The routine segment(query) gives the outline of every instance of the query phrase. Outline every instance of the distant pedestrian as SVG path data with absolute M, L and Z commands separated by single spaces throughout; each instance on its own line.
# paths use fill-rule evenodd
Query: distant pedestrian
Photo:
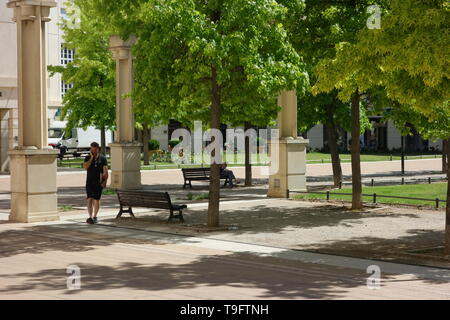
M 227 164 L 225 163 L 220 166 L 220 176 L 224 178 L 228 178 L 229 184 L 230 182 L 230 187 L 232 187 L 236 184 L 240 183 L 241 182 L 237 179 L 236 178 L 232 170 L 227 169 Z
M 96 142 L 92 142 L 89 155 L 85 157 L 83 166 L 87 171 L 86 186 L 87 200 L 87 204 L 89 217 L 86 222 L 90 224 L 97 223 L 97 217 L 100 207 L 100 201 L 104 187 L 105 189 L 108 179 L 108 165 L 106 157 L 100 154 L 100 145 Z

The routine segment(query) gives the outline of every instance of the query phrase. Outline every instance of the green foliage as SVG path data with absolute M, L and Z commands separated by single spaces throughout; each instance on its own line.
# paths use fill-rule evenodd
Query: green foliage
M 385 88 L 388 97 L 404 105 L 409 105 L 432 118 L 434 107 L 448 105 L 450 98 L 450 84 L 449 80 L 450 68 L 449 49 L 448 42 L 449 38 L 450 10 L 450 3 L 445 0 L 431 0 L 427 1 L 407 0 L 390 0 L 386 13 L 382 17 L 382 30 L 362 30 L 358 37 L 357 49 L 361 57 L 369 61 L 373 61 L 377 72 L 373 75 Z
M 294 46 L 305 59 L 311 78 L 311 87 L 318 80 L 314 70 L 318 63 L 325 59 L 333 58 L 335 54 L 335 45 L 343 41 L 354 42 L 356 37 L 356 33 L 365 23 L 367 18 L 366 9 L 373 1 L 326 1 L 305 0 L 303 10 L 294 11 L 287 21 L 289 37 Z M 334 124 L 350 132 L 351 121 L 350 104 L 342 102 L 337 98 L 338 91 L 334 90 L 316 95 L 312 95 L 310 87 L 305 94 L 298 96 L 298 121 L 299 131 L 306 132 L 317 124 Z M 361 133 L 370 127 L 366 111 L 361 104 Z
M 114 63 L 108 50 L 109 38 L 106 34 L 104 26 L 96 19 L 95 13 L 92 9 L 92 0 L 84 1 L 75 0 L 67 2 L 68 19 L 63 21 L 61 26 L 64 33 L 65 46 L 75 51 L 74 61 L 64 66 L 49 66 L 50 77 L 59 72 L 65 82 L 74 85 L 64 96 L 63 101 L 62 118 L 68 120 L 67 130 L 76 127 L 94 126 L 99 129 L 104 128 L 113 129 L 115 122 L 115 72 Z M 76 8 L 83 2 L 82 10 L 76 13 Z
M 450 92 L 449 88 L 448 27 L 450 14 L 448 2 L 441 0 L 422 1 L 406 0 L 390 0 L 385 7 L 380 30 L 370 30 L 364 27 L 358 32 L 356 43 L 342 42 L 336 46 L 336 56 L 320 62 L 315 70 L 319 78 L 313 89 L 313 93 L 328 92 L 338 89 L 341 101 L 349 101 L 356 89 L 369 94 L 373 91 L 381 90 L 392 107 L 398 109 L 391 115 L 401 117 L 396 123 L 405 123 L 403 113 L 405 113 L 420 132 L 434 136 L 450 136 L 450 131 L 444 130 L 444 134 L 431 130 L 431 126 L 436 125 L 439 130 L 446 127 L 438 117 L 448 119 Z M 411 119 L 412 114 L 424 118 L 420 120 Z
M 296 89 L 301 93 L 306 86 L 308 78 L 301 59 L 291 46 L 282 23 L 287 15 L 287 8 L 274 1 L 262 0 L 257 2 L 248 0 L 210 1 L 139 1 L 129 8 L 121 3 L 115 6 L 99 0 L 99 14 L 109 18 L 118 7 L 121 12 L 120 24 L 113 22 L 115 30 L 123 34 L 134 33 L 140 39 L 133 50 L 136 60 L 134 99 L 136 112 L 143 115 L 154 123 L 166 122 L 170 119 L 176 119 L 190 126 L 194 120 L 210 121 L 211 92 L 212 88 L 212 66 L 217 70 L 217 79 L 220 89 L 222 122 L 236 124 L 251 119 L 253 124 L 265 124 L 275 117 L 278 110 L 276 98 L 282 89 Z
M 160 144 L 158 140 L 152 139 L 148 141 L 149 150 L 152 151 L 159 150 L 160 146 Z
M 180 143 L 180 140 L 170 140 L 168 144 L 171 148 L 173 148 Z

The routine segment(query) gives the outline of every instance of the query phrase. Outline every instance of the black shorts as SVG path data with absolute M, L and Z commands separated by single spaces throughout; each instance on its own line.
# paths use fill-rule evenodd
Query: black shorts
M 86 185 L 86 192 L 88 200 L 90 198 L 91 198 L 95 200 L 99 200 L 101 199 L 103 187 L 100 185 Z

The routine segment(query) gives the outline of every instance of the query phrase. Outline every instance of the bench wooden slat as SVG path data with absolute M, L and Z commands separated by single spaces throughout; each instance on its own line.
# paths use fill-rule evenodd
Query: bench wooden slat
M 120 210 L 116 218 L 118 218 L 124 213 L 129 213 L 133 217 L 132 207 L 140 207 L 160 209 L 165 209 L 170 210 L 169 222 L 172 218 L 177 218 L 184 222 L 182 214 L 182 210 L 188 207 L 185 205 L 173 205 L 170 198 L 169 194 L 166 192 L 159 192 L 136 190 L 117 190 L 117 194 L 120 206 Z M 178 215 L 174 215 L 173 211 L 177 211 L 180 213 Z M 124 209 L 124 207 L 128 207 L 128 210 Z
M 184 180 L 184 183 L 183 188 L 187 187 L 185 186 L 190 186 L 191 189 L 192 187 L 192 181 L 203 181 L 210 180 L 211 170 L 210 168 L 181 168 Z M 226 185 L 231 182 L 227 179 L 229 178 L 223 177 L 221 175 L 220 179 L 225 179 L 225 184 L 223 185 Z

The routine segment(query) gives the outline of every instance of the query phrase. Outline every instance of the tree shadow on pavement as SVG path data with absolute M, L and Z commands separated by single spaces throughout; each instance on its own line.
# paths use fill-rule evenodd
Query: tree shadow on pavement
M 345 297 L 351 290 L 357 290 L 362 296 L 376 298 L 377 294 L 366 287 L 367 274 L 361 270 L 335 268 L 296 262 L 281 263 L 272 258 L 256 257 L 243 253 L 220 256 L 203 256 L 181 263 L 149 263 L 124 262 L 111 266 L 84 263 L 80 261 L 71 263 L 81 268 L 81 290 L 67 290 L 66 283 L 68 275 L 65 269 L 46 269 L 35 272 L 11 274 L 7 276 L 9 280 L 18 279 L 21 283 L 2 286 L 0 293 L 23 293 L 35 291 L 48 292 L 59 297 L 81 296 L 85 292 L 93 293 L 104 298 L 111 297 L 106 295 L 115 289 L 129 290 L 130 296 L 123 298 L 131 298 L 137 294 L 163 298 L 168 290 L 175 290 L 180 295 L 186 294 L 186 298 L 221 298 L 225 297 L 267 299 L 279 298 L 284 299 L 329 299 Z M 390 275 L 383 275 L 383 282 L 404 282 L 403 289 L 407 291 L 408 280 L 399 280 Z M 429 283 L 439 284 L 443 281 L 425 280 Z M 358 293 L 353 293 L 353 297 L 358 297 Z M 108 290 L 102 297 L 102 291 Z

